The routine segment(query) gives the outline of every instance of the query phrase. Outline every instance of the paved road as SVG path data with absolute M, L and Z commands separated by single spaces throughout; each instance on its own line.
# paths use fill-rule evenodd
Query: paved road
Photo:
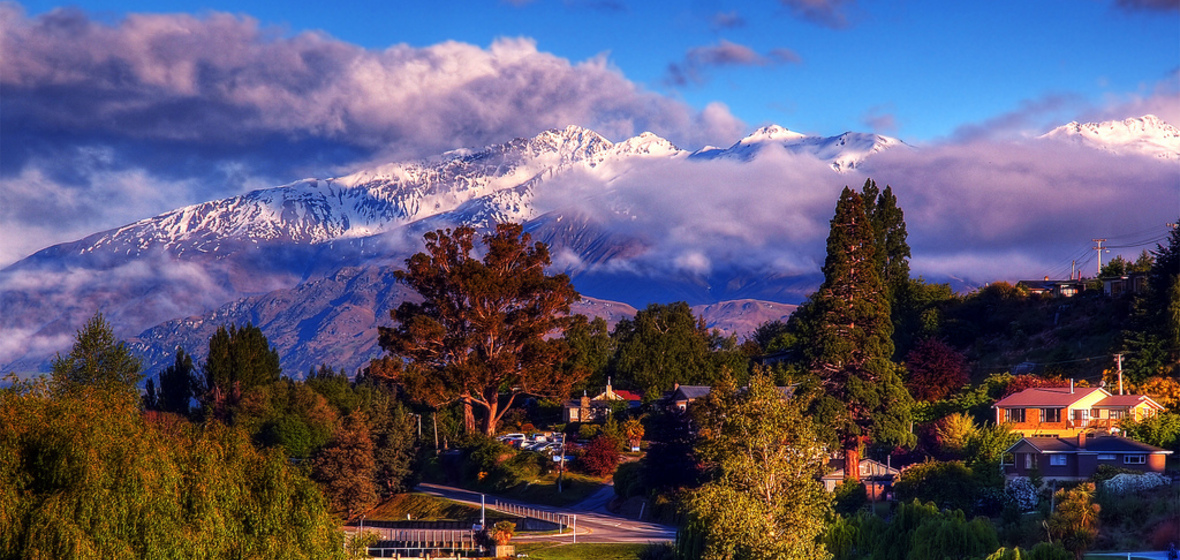
M 675 538 L 676 528 L 653 523 L 631 520 L 609 513 L 605 507 L 613 495 L 613 488 L 608 486 L 577 505 L 565 508 L 530 504 L 491 496 L 486 497 L 489 503 L 497 499 L 503 502 L 526 506 L 540 510 L 577 516 L 577 542 L 614 543 L 643 543 L 671 541 Z M 480 494 L 463 489 L 432 484 L 423 483 L 418 485 L 417 491 L 477 506 L 480 504 Z M 574 536 L 568 533 L 564 535 L 550 535 L 536 536 L 518 535 L 514 540 L 572 541 Z

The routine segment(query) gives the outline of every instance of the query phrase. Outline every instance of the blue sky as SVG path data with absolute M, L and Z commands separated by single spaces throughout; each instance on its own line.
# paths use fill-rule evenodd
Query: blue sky
M 1092 0 L 991 2 L 901 1 L 695 2 L 590 0 L 511 2 L 388 2 L 369 0 L 339 3 L 244 0 L 202 2 L 95 0 L 73 4 L 100 20 L 116 22 L 128 13 L 229 13 L 247 16 L 283 35 L 319 30 L 341 41 L 378 51 L 399 43 L 421 48 L 452 40 L 486 48 L 497 38 L 531 38 L 539 49 L 575 63 L 602 56 L 638 87 L 682 101 L 698 110 L 718 101 L 749 128 L 772 122 L 808 133 L 832 135 L 851 130 L 879 132 L 917 144 L 951 136 L 962 126 L 983 122 L 1003 114 L 1039 109 L 1021 124 L 1032 133 L 1085 116 L 1101 107 L 1149 92 L 1180 70 L 1180 15 L 1173 2 L 1109 2 Z M 29 17 L 59 8 L 57 2 L 24 2 Z M 669 69 L 674 66 L 693 75 L 678 84 Z

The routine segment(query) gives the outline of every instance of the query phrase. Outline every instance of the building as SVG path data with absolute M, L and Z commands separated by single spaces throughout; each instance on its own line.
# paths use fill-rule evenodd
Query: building
M 900 473 L 898 469 L 871 459 L 865 458 L 859 461 L 859 473 L 860 481 L 865 485 L 867 497 L 872 500 L 880 500 L 885 498 L 887 493 L 890 492 Z M 828 464 L 829 472 L 820 479 L 826 491 L 832 492 L 845 481 L 844 462 L 844 457 L 831 459 Z
M 1023 280 L 1018 282 L 1016 287 L 1027 290 L 1031 294 L 1036 295 L 1049 294 L 1058 297 L 1072 297 L 1085 290 L 1085 283 L 1080 280 L 1050 280 L 1047 276 L 1042 280 Z
M 1148 278 L 1148 274 L 1144 273 L 1133 273 L 1128 275 L 1119 277 L 1106 277 L 1102 278 L 1104 294 L 1110 297 L 1118 297 L 1130 293 L 1143 293 L 1147 288 Z
M 629 409 L 639 407 L 642 402 L 642 395 L 624 390 L 614 391 L 609 377 L 604 391 L 592 398 L 585 394 L 579 399 L 566 400 L 563 406 L 563 421 L 567 423 L 574 422 L 605 422 L 609 416 L 613 407 L 622 406 Z
M 687 406 L 693 402 L 708 395 L 712 390 L 711 386 L 702 386 L 684 385 L 676 384 L 672 392 L 664 397 L 664 401 L 667 406 L 674 407 L 682 411 L 687 409 Z M 798 384 L 793 384 L 788 386 L 781 386 L 777 387 L 785 398 L 790 398 L 793 394 Z
M 1089 436 L 1084 432 L 1072 437 L 1025 437 L 1005 451 L 1003 465 L 1004 474 L 1009 477 L 1026 477 L 1035 472 L 1045 479 L 1072 480 L 1082 480 L 1090 478 L 1101 465 L 1150 472 L 1162 473 L 1165 468 L 1166 457 L 1173 452 L 1119 436 L 1109 435 Z
M 1076 388 L 1071 381 L 1071 387 L 1053 388 L 1031 388 L 1008 396 L 995 403 L 996 424 L 1007 424 L 1013 431 L 1025 436 L 1075 436 L 1083 431 L 1092 430 L 1116 433 L 1119 422 L 1126 418 L 1141 420 L 1162 411 L 1164 407 L 1147 396 L 1139 395 L 1113 395 L 1103 388 Z

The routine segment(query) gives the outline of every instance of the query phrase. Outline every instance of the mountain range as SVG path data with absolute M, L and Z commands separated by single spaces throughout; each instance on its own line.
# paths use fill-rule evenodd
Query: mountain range
M 649 302 L 689 301 L 713 328 L 743 336 L 763 321 L 783 318 L 819 283 L 818 266 L 809 272 L 750 264 L 740 250 L 722 260 L 689 252 L 676 256 L 677 269 L 656 269 L 645 261 L 661 240 L 643 225 L 675 216 L 649 216 L 619 186 L 645 174 L 682 173 L 691 176 L 705 163 L 751 167 L 766 152 L 790 153 L 795 165 L 827 166 L 835 181 L 883 152 L 916 149 L 892 137 L 852 132 L 833 137 L 806 136 L 777 126 L 765 127 L 727 148 L 708 147 L 690 153 L 649 132 L 616 144 L 589 130 L 572 126 L 479 149 L 454 150 L 425 161 L 394 163 L 332 179 L 311 179 L 181 208 L 72 242 L 48 247 L 0 271 L 0 332 L 0 371 L 45 371 L 54 352 L 68 348 L 75 330 L 99 310 L 143 358 L 150 374 L 168 364 L 177 345 L 201 358 L 208 338 L 219 325 L 250 322 L 260 327 L 283 356 L 284 370 L 293 375 L 323 363 L 354 371 L 376 353 L 376 326 L 388 323 L 388 310 L 413 294 L 393 281 L 391 271 L 420 248 L 424 232 L 464 224 L 483 229 L 502 221 L 523 222 L 528 233 L 552 247 L 555 271 L 568 273 L 585 299 L 575 311 L 619 321 Z M 1045 135 L 1045 139 L 1077 141 L 1104 149 L 1180 154 L 1179 137 L 1168 124 L 1149 116 L 1113 124 L 1067 125 Z M 643 196 L 681 196 L 652 186 Z

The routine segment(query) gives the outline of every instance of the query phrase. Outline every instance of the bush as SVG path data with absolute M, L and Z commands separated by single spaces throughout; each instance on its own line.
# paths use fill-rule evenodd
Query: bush
M 1028 478 L 1016 478 L 1009 483 L 1006 489 L 1006 494 L 1012 504 L 1014 504 L 1019 512 L 1027 512 L 1035 510 L 1040 500 L 1040 492 Z
M 914 465 L 902 472 L 901 477 L 895 488 L 898 499 L 904 502 L 915 500 L 934 502 L 939 508 L 972 511 L 977 498 L 977 486 L 971 470 L 962 461 L 952 461 L 946 462 L 931 461 Z
M 864 484 L 858 481 L 846 480 L 834 490 L 833 497 L 833 508 L 835 512 L 841 515 L 848 516 L 854 514 L 865 506 L 868 502 L 866 488 Z
M 618 443 L 611 438 L 604 436 L 597 436 L 585 448 L 579 462 L 582 470 L 589 475 L 603 477 L 612 473 L 618 465 L 620 460 L 620 454 L 618 450 Z
M 642 466 L 637 462 L 631 462 L 619 465 L 616 470 L 613 481 L 615 494 L 620 498 L 625 499 L 645 494 L 646 490 L 642 478 Z

